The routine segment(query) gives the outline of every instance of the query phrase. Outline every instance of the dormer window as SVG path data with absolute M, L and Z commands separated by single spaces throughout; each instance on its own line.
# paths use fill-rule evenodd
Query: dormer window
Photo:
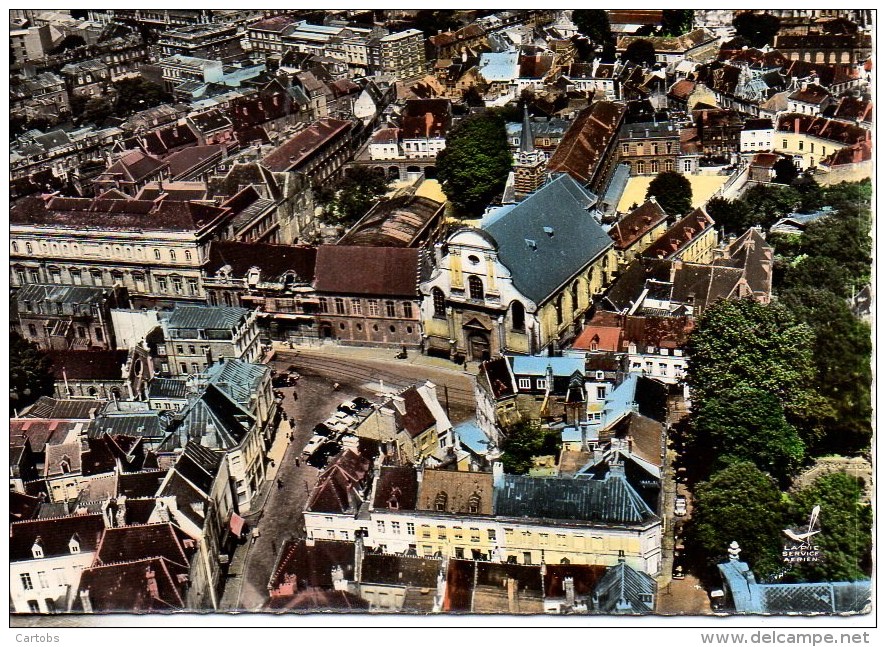
M 469 499 L 469 512 L 472 514 L 478 514 L 480 511 L 480 506 L 481 498 L 479 492 L 474 492 Z
M 35 541 L 31 548 L 32 554 L 35 559 L 44 558 L 44 552 L 42 546 L 40 536 Z
M 69 549 L 71 554 L 80 554 L 80 545 L 76 538 L 72 538 L 69 542 Z
M 67 474 L 71 472 L 70 459 L 65 455 L 59 463 L 60 470 L 63 474 Z
M 446 492 L 440 491 L 435 499 L 435 510 L 439 512 L 445 512 L 448 501 L 448 496 Z

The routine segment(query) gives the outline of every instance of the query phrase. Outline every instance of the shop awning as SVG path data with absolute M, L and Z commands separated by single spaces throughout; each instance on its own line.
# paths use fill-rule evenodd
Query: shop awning
M 238 537 L 241 537 L 242 533 L 245 523 L 245 521 L 242 517 L 235 513 L 232 513 L 230 521 L 230 529 L 232 533 Z

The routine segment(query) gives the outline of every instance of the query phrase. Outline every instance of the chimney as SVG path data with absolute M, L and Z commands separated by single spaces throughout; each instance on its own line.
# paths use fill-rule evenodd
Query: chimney
M 508 613 L 519 613 L 519 601 L 517 595 L 517 580 L 512 578 L 507 578 L 505 581 L 505 585 L 507 590 L 508 604 Z
M 800 133 L 800 118 L 795 116 L 794 121 L 794 133 L 797 135 L 801 134 Z
M 90 596 L 89 589 L 84 589 L 79 592 L 79 595 L 84 613 L 93 613 L 93 608 L 91 602 Z
M 568 608 L 571 609 L 575 607 L 575 594 L 574 579 L 571 577 L 565 577 L 563 583 L 563 585 L 566 598 L 566 603 Z
M 362 564 L 364 553 L 364 539 L 361 532 L 357 532 L 355 535 L 355 540 L 354 547 L 355 551 L 354 560 L 354 580 L 357 584 L 362 580 Z

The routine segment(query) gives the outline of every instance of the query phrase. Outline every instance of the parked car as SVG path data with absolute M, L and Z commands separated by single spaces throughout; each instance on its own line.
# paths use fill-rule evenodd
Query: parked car
M 682 560 L 675 558 L 672 571 L 672 579 L 679 580 L 684 579 L 686 574 L 685 570 L 685 566 Z
M 685 496 L 681 495 L 677 495 L 675 501 L 674 514 L 677 516 L 685 516 L 687 513 L 687 501 Z
M 371 402 L 365 398 L 361 397 L 356 397 L 351 401 L 358 411 L 366 409 L 371 408 Z
M 356 414 L 358 410 L 355 404 L 351 401 L 340 404 L 337 408 L 337 411 L 352 416 Z
M 313 453 L 313 455 L 308 458 L 306 462 L 313 467 L 320 469 L 325 468 L 330 459 L 341 452 L 342 447 L 339 443 L 333 442 L 326 442 Z
M 328 439 L 326 437 L 318 435 L 313 435 L 309 440 L 303 450 L 303 455 L 309 457 L 313 455 L 320 447 L 322 445 L 327 442 Z
M 313 429 L 313 435 L 317 436 L 321 436 L 328 437 L 334 434 L 335 431 L 323 423 L 318 423 Z

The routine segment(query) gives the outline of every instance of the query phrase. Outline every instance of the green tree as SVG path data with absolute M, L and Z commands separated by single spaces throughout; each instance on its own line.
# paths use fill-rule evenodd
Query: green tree
M 814 506 L 820 506 L 819 520 L 821 532 L 814 537 L 815 544 L 819 546 L 821 553 L 819 562 L 799 563 L 790 572 L 791 577 L 803 581 L 813 582 L 826 581 L 853 581 L 869 578 L 872 572 L 872 507 L 862 502 L 863 484 L 860 480 L 842 472 L 837 472 L 818 478 L 814 483 L 791 496 L 789 506 L 789 518 L 796 527 L 804 527 Z
M 48 51 L 47 53 L 52 56 L 60 54 L 68 50 L 86 46 L 86 42 L 82 36 L 75 34 L 66 35 L 59 44 Z
M 115 113 L 119 116 L 128 116 L 137 112 L 163 104 L 172 100 L 172 95 L 165 91 L 162 86 L 150 82 L 141 77 L 121 79 L 112 85 L 117 90 L 117 97 L 115 107 Z
M 653 43 L 645 39 L 640 39 L 632 41 L 626 48 L 624 56 L 625 59 L 634 63 L 650 67 L 654 66 L 656 62 L 655 55 L 655 49 Z
M 689 526 L 687 542 L 698 550 L 705 566 L 711 567 L 726 560 L 728 544 L 737 540 L 742 550 L 741 559 L 748 562 L 758 577 L 771 575 L 781 568 L 782 535 L 784 506 L 781 493 L 774 479 L 761 471 L 752 462 L 738 462 L 712 475 L 709 481 L 701 483 L 696 488 L 692 519 Z
M 581 9 L 577 9 L 572 11 L 572 20 L 579 32 L 597 45 L 601 47 L 607 43 L 615 41 L 614 37 L 606 10 Z
M 793 188 L 799 193 L 800 199 L 799 211 L 802 213 L 812 213 L 819 210 L 824 204 L 824 192 L 822 188 L 812 176 L 810 173 L 803 173 L 796 178 L 792 184 Z
M 490 201 L 502 192 L 512 165 L 512 156 L 509 149 L 504 120 L 494 112 L 489 111 L 468 116 L 453 127 L 447 136 L 445 149 L 437 155 L 437 169 L 444 193 L 463 217 L 475 217 L 481 214 Z
M 383 172 L 366 167 L 358 166 L 349 170 L 342 179 L 338 181 L 331 196 L 327 193 L 321 196 L 320 201 L 325 208 L 326 218 L 330 221 L 347 226 L 353 225 L 368 211 L 377 199 L 387 191 L 388 185 Z
M 532 458 L 541 454 L 544 441 L 544 434 L 540 427 L 526 422 L 521 422 L 509 428 L 506 433 L 502 445 L 502 461 L 505 472 L 512 474 L 526 474 L 532 466 Z
M 419 10 L 416 15 L 414 22 L 416 28 L 422 31 L 425 37 L 436 36 L 440 31 L 445 32 L 458 29 L 460 24 L 455 15 L 457 11 L 446 9 L 444 10 Z
M 830 258 L 847 271 L 849 279 L 856 285 L 862 285 L 870 281 L 872 244 L 871 233 L 870 206 L 864 205 L 856 205 L 848 204 L 841 207 L 835 215 L 817 220 L 808 226 L 802 237 L 802 252 L 809 256 Z
M 698 403 L 692 416 L 694 436 L 690 445 L 699 451 L 710 453 L 713 469 L 736 462 L 750 461 L 785 485 L 796 471 L 804 457 L 804 445 L 797 432 L 787 421 L 781 404 L 775 396 L 751 385 L 740 383 Z
M 40 396 L 53 394 L 55 378 L 53 373 L 51 360 L 33 343 L 21 337 L 17 332 L 10 331 L 10 415 L 35 402 Z
M 780 21 L 778 17 L 766 13 L 760 14 L 744 12 L 735 16 L 733 23 L 737 35 L 746 39 L 753 47 L 760 48 L 771 44 L 780 27 Z
M 789 213 L 793 212 L 800 202 L 800 197 L 798 193 L 793 187 L 778 185 L 754 185 L 742 197 L 742 201 L 746 204 L 749 210 L 750 223 L 767 229 Z
M 708 201 L 705 208 L 718 227 L 723 229 L 725 233 L 739 235 L 745 232 L 752 224 L 750 217 L 750 210 L 747 204 L 741 200 L 732 200 L 717 196 Z
M 746 384 L 774 395 L 789 413 L 800 411 L 814 399 L 813 333 L 809 326 L 797 322 L 789 311 L 779 303 L 761 304 L 751 299 L 733 300 L 729 298 L 706 308 L 689 338 L 687 353 L 691 359 L 687 369 L 687 381 L 692 391 L 694 401 L 703 402 L 714 398 L 736 385 Z
M 680 216 L 688 214 L 692 207 L 692 188 L 688 179 L 680 173 L 673 171 L 665 171 L 660 173 L 651 181 L 646 193 L 646 198 L 654 196 L 659 204 L 666 213 L 673 216 Z
M 694 15 L 694 11 L 690 9 L 664 9 L 662 12 L 662 19 L 661 23 L 662 29 L 662 34 L 666 36 L 678 36 L 689 32 L 692 28 Z
M 781 184 L 790 185 L 797 177 L 799 173 L 792 160 L 786 157 L 782 157 L 773 165 L 773 169 L 775 172 L 774 182 Z
M 112 103 L 107 97 L 97 96 L 88 99 L 83 109 L 82 116 L 82 122 L 100 125 L 109 117 L 113 114 L 114 110 Z

